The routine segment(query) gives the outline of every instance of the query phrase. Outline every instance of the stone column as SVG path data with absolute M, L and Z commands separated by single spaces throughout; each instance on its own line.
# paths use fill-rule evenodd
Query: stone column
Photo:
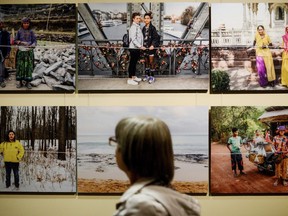
M 274 12 L 270 10 L 269 11 L 269 19 L 270 17 L 269 23 L 269 27 L 272 28 L 273 28 L 272 16 L 273 17 L 274 16 Z
M 247 3 L 243 3 L 243 24 L 242 29 L 244 29 L 244 30 L 248 28 L 247 21 L 246 6 Z

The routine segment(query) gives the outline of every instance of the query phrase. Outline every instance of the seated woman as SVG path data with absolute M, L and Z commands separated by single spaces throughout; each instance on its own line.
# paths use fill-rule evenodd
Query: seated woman
M 121 120 L 117 125 L 115 131 L 115 137 L 109 137 L 109 143 L 114 142 L 117 146 L 115 153 L 118 167 L 126 174 L 130 181 L 131 185 L 129 189 L 120 197 L 120 202 L 116 205 L 117 210 L 113 216 L 128 215 L 141 215 L 158 216 L 179 215 L 183 216 L 190 215 L 200 215 L 200 207 L 197 201 L 191 197 L 175 191 L 170 188 L 174 173 L 174 161 L 171 135 L 168 126 L 162 121 L 156 118 L 150 117 L 129 117 Z

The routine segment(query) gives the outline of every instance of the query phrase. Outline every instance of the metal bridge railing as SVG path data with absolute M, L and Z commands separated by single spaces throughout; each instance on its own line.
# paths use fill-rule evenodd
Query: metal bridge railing
M 108 39 L 106 40 L 82 40 L 78 45 L 78 75 L 97 75 L 117 77 L 126 76 L 129 63 L 129 49 L 122 46 L 122 39 Z M 176 39 L 166 39 L 161 41 L 162 45 L 160 47 L 156 47 L 155 66 L 156 64 L 156 75 L 175 75 L 181 72 L 181 70 L 189 70 L 196 74 L 201 74 L 201 70 L 209 70 L 209 39 L 198 39 L 194 40 Z M 144 51 L 141 55 L 140 59 L 137 65 L 137 71 L 143 75 L 145 70 L 144 57 Z

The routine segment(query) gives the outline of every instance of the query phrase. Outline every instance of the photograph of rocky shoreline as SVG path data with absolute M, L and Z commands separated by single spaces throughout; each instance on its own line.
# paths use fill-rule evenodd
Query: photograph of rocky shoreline
M 89 178 L 78 178 L 78 191 L 82 193 L 121 193 L 125 191 L 130 185 L 128 179 L 118 168 L 115 159 L 115 155 L 94 154 L 90 154 L 86 155 L 78 154 L 78 168 L 82 171 L 86 170 L 88 175 L 88 170 L 93 170 L 95 177 Z M 208 170 L 208 155 L 200 154 L 188 154 L 186 155 L 175 155 L 175 177 L 172 183 L 172 187 L 176 190 L 182 192 L 182 193 L 205 194 L 207 193 L 208 183 L 206 178 L 205 173 L 201 173 L 201 170 L 206 169 Z M 192 178 L 195 181 L 191 181 Z M 197 176 L 194 174 L 197 173 Z
M 184 193 L 195 194 L 207 194 L 208 190 L 208 107 L 77 107 L 77 171 L 78 169 L 77 185 L 79 193 L 93 193 L 98 194 L 113 193 L 123 193 L 129 186 L 129 182 L 127 176 L 118 167 L 115 158 L 115 148 L 108 145 L 108 138 L 114 134 L 114 129 L 118 121 L 125 117 L 133 115 L 146 115 L 158 117 L 166 122 L 171 130 L 175 164 L 175 172 L 172 184 L 173 188 Z
M 5 86 L 1 85 L 0 91 L 20 91 L 31 92 L 29 91 L 49 92 L 53 91 L 75 92 L 76 62 L 75 58 L 76 54 L 75 46 L 76 40 L 76 4 L 18 4 L 16 5 L 0 5 L 0 19 L 4 30 L 10 34 L 10 53 L 5 59 L 4 65 L 5 69 Z M 36 39 L 36 43 L 28 47 L 33 50 L 34 60 L 32 60 L 33 67 L 32 80 L 29 77 L 30 88 L 23 86 L 17 89 L 17 83 L 19 79 L 16 80 L 17 64 L 16 58 L 17 52 L 22 49 L 22 45 L 17 44 L 15 40 L 18 31 L 21 27 L 24 18 L 28 19 L 30 23 L 30 29 L 34 32 Z M 6 45 L 1 44 L 2 49 L 8 47 Z M 26 80 L 23 80 L 24 84 L 25 86 Z

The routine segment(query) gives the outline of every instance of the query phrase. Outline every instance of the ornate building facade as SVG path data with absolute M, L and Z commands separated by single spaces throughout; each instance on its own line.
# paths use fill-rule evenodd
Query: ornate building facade
M 225 20 L 223 23 L 218 29 L 213 29 L 211 32 L 211 40 L 212 46 L 218 46 L 241 45 L 248 46 L 253 44 L 254 39 L 256 30 L 258 25 L 263 25 L 266 31 L 270 37 L 274 45 L 277 46 L 282 43 L 281 37 L 284 33 L 284 29 L 287 24 L 288 26 L 288 3 L 243 3 L 243 21 L 242 28 L 236 29 L 227 29 L 225 25 Z

